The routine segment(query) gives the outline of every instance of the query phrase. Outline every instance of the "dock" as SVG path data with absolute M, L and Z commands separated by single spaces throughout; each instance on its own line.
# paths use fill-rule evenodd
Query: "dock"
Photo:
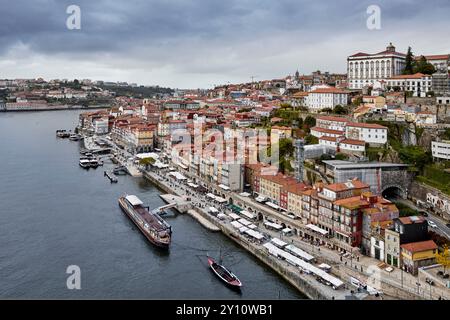
M 189 215 L 193 217 L 195 219 L 203 226 L 207 229 L 214 232 L 218 232 L 222 230 L 213 223 L 206 219 L 195 210 L 193 209 L 191 209 L 187 211 Z
M 118 181 L 118 180 L 115 174 L 111 171 L 104 171 L 104 176 L 105 176 L 109 179 L 111 183 L 117 183 Z
M 170 194 L 161 194 L 160 196 L 166 203 L 170 204 L 174 204 L 174 208 L 179 212 L 181 213 L 185 213 L 192 208 L 192 204 L 188 201 L 182 197 L 176 195 Z

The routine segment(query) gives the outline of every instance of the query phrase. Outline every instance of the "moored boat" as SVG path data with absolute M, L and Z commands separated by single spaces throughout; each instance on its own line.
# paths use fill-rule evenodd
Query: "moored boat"
M 150 212 L 148 208 L 144 207 L 143 203 L 136 195 L 128 195 L 119 198 L 119 205 L 124 212 L 135 224 L 149 241 L 154 245 L 160 248 L 167 249 L 169 248 L 171 241 L 172 228 L 156 213 Z
M 93 158 L 94 159 L 89 159 L 89 163 L 90 167 L 95 168 L 97 168 L 99 165 L 99 163 L 97 159 Z
M 85 169 L 89 169 L 90 167 L 90 160 L 86 159 L 80 159 L 79 164 L 81 167 Z
M 218 263 L 212 258 L 208 256 L 208 263 L 211 269 L 215 274 L 218 277 L 228 285 L 233 288 L 238 289 L 242 288 L 242 284 L 241 282 L 237 277 L 237 276 L 220 264 Z

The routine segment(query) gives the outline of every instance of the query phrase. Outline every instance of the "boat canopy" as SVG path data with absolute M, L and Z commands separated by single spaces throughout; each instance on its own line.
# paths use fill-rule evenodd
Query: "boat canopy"
M 314 231 L 319 233 L 323 235 L 327 235 L 328 233 L 329 232 L 325 230 L 312 224 L 308 224 L 307 226 L 306 224 L 306 228 L 307 228 Z
M 143 203 L 137 196 L 133 195 L 129 195 L 124 198 L 133 206 L 143 205 Z

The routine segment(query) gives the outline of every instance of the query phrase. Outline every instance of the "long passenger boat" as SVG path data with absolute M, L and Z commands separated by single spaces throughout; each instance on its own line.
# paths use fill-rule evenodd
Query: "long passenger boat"
M 119 198 L 119 205 L 124 212 L 135 224 L 149 241 L 154 245 L 160 248 L 168 249 L 170 245 L 172 230 L 170 225 L 166 222 L 157 214 L 153 212 L 150 212 L 148 208 L 144 207 L 143 203 L 136 195 L 127 195 Z

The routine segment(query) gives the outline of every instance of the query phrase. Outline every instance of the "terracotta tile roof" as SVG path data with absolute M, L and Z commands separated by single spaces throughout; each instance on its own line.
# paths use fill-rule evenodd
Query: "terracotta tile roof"
M 344 90 L 333 87 L 329 88 L 319 88 L 310 92 L 310 94 L 315 94 L 313 93 L 322 94 L 348 94 L 348 92 Z
M 403 224 L 412 224 L 419 223 L 423 223 L 427 220 L 424 217 L 420 216 L 415 216 L 415 218 L 411 219 L 411 217 L 402 217 L 398 218 L 402 223 Z
M 389 78 L 389 79 L 393 80 L 410 79 L 420 79 L 424 77 L 431 77 L 430 75 L 426 75 L 421 73 L 415 73 L 417 74 L 405 75 L 400 75 Z
M 337 138 L 335 137 L 323 136 L 319 138 L 319 140 L 323 140 L 327 141 L 336 142 L 337 140 Z
M 342 144 L 347 144 L 354 145 L 365 146 L 365 141 L 358 140 L 352 139 L 346 139 L 339 142 Z
M 330 121 L 341 122 L 345 123 L 350 122 L 346 119 L 341 117 L 329 116 L 320 116 L 322 117 L 317 117 L 317 120 Z
M 316 127 L 311 128 L 311 132 L 313 130 L 318 132 L 325 133 L 340 135 L 344 135 L 344 131 L 335 130 L 323 128 L 315 126 Z
M 347 127 L 354 127 L 365 128 L 382 129 L 386 129 L 387 131 L 387 127 L 385 127 L 381 125 L 373 123 L 361 123 L 349 122 L 348 124 L 347 122 Z
M 450 59 L 450 55 L 448 54 L 444 54 L 442 55 L 425 55 L 426 60 L 448 60 Z M 423 56 L 416 56 L 415 59 L 419 59 Z
M 355 179 L 344 183 L 337 183 L 326 185 L 323 187 L 325 188 L 336 192 L 354 189 L 360 189 L 369 188 L 369 185 L 365 184 L 359 180 Z
M 401 248 L 413 253 L 418 252 L 437 249 L 437 247 L 436 243 L 432 240 L 428 240 L 426 241 L 425 241 L 409 243 L 401 245 Z

